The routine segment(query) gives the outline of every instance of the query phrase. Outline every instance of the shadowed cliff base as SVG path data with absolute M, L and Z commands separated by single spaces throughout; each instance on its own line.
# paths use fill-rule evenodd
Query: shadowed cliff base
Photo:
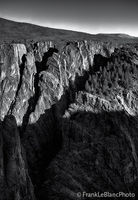
M 23 152 L 23 147 L 21 143 L 20 137 L 15 117 L 12 115 L 9 115 L 5 116 L 4 121 L 0 123 L 0 130 L 1 128 L 0 137 L 0 172 L 1 170 L 0 177 L 0 199 L 9 200 L 22 199 L 26 199 L 35 200 L 34 189 L 32 182 L 28 173 L 28 170 L 26 160 L 26 155 L 24 150 Z
M 37 194 L 39 199 L 43 200 L 46 197 L 51 200 L 56 199 L 73 199 L 75 200 L 80 198 L 77 195 L 77 191 L 83 193 L 83 191 L 90 192 L 103 192 L 107 191 L 111 193 L 116 193 L 121 191 L 125 193 L 133 192 L 137 195 L 137 190 L 138 186 L 137 179 L 138 172 L 137 145 L 138 140 L 137 136 L 138 128 L 133 125 L 137 124 L 137 117 L 132 117 L 128 116 L 123 112 L 110 112 L 112 113 L 105 112 L 97 114 L 90 112 L 77 112 L 69 119 L 64 119 L 62 122 L 62 140 L 63 142 L 61 150 L 45 171 L 45 181 Z
M 16 149 L 20 152 L 19 145 L 22 150 L 23 148 L 22 155 L 23 155 L 21 163 L 27 163 L 22 166 L 15 165 L 15 169 L 19 168 L 23 170 L 28 169 L 35 191 L 36 198 L 40 200 L 47 198 L 48 200 L 59 199 L 79 199 L 77 196 L 77 192 L 103 192 L 107 191 L 111 193 L 115 192 L 116 193 L 121 191 L 125 193 L 134 192 L 137 196 L 137 191 L 138 185 L 137 181 L 138 171 L 138 161 L 137 157 L 138 151 L 138 139 L 137 135 L 138 129 L 138 116 L 133 117 L 129 116 L 124 112 L 108 112 L 96 113 L 80 111 L 74 113 L 70 118 L 58 119 L 54 118 L 57 114 L 55 108 L 51 109 L 45 112 L 36 123 L 28 126 L 21 145 L 19 141 L 19 136 L 15 136 L 17 128 L 16 122 L 14 116 L 7 116 L 2 124 L 3 129 L 2 133 L 4 153 L 4 162 L 3 166 L 4 172 L 4 177 L 8 177 L 7 195 L 13 195 L 14 193 L 11 188 L 12 182 L 16 177 L 19 186 L 22 187 L 20 184 L 21 177 L 16 175 L 12 166 L 14 161 L 16 164 L 16 151 L 12 152 L 12 148 Z M 12 134 L 15 140 L 11 140 L 9 134 L 9 127 Z M 28 184 L 24 183 L 24 187 L 28 189 Z M 13 162 L 10 161 L 12 156 L 14 157 Z M 27 198 L 29 198 L 30 192 L 29 191 Z M 15 142 L 17 144 L 18 148 L 16 148 Z M 4 178 L 4 184 L 7 179 Z M 33 188 L 31 190 L 33 193 Z

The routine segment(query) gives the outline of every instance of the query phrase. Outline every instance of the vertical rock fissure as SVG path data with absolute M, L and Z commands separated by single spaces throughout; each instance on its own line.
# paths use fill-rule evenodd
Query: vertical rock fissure
M 48 65 L 47 64 L 48 58 L 52 56 L 54 52 L 58 52 L 58 50 L 54 48 L 49 48 L 49 50 L 45 53 L 44 54 L 41 62 L 36 61 L 35 63 L 36 65 L 36 71 L 37 71 L 34 77 L 34 94 L 28 101 L 29 106 L 28 107 L 27 111 L 23 118 L 22 128 L 22 132 L 24 132 L 25 131 L 29 121 L 30 114 L 35 111 L 36 106 L 38 101 L 41 94 L 40 88 L 39 85 L 39 76 L 42 71 L 46 71 L 48 69 Z
M 26 61 L 26 55 L 25 53 L 22 57 L 22 62 L 20 66 L 19 65 L 20 78 L 17 89 L 14 100 L 12 102 L 10 106 L 9 110 L 7 114 L 12 114 L 12 112 L 15 106 L 17 97 L 19 93 L 20 89 L 22 85 L 23 74 L 27 59 Z

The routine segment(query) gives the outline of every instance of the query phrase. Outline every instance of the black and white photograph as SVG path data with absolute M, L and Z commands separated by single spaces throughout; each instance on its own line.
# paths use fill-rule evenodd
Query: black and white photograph
M 98 200 L 102 199 L 113 200 L 123 199 L 134 200 L 138 199 L 138 1 L 134 0 L 26 0 L 3 0 L 0 4 L 0 200 Z

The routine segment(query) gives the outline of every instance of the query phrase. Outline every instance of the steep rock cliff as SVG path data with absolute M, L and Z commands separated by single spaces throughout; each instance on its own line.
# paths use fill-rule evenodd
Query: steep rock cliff
M 36 43 L 28 46 L 21 44 L 1 45 L 1 87 L 2 100 L 1 107 L 1 120 L 3 120 L 7 113 L 13 114 L 16 118 L 18 126 L 22 124 L 24 115 L 30 107 L 31 102 L 29 100 L 33 99 L 34 96 L 37 95 L 37 102 L 31 104 L 36 104 L 30 113 L 29 119 L 30 123 L 34 123 L 38 120 L 39 116 L 43 113 L 45 109 L 49 109 L 56 101 L 60 99 L 64 92 L 64 88 L 68 87 L 70 82 L 74 82 L 76 75 L 81 76 L 83 75 L 84 71 L 88 71 L 93 64 L 93 59 L 95 54 L 100 54 L 104 56 L 109 56 L 113 52 L 114 48 L 110 43 L 108 44 L 93 42 L 81 41 L 83 42 L 74 42 L 68 44 L 64 47 L 62 47 L 58 50 L 52 42 Z
M 85 41 L 67 42 L 63 47 L 51 41 L 25 44 L 0 45 L 0 94 L 1 98 L 0 111 L 0 120 L 3 127 L 7 116 L 13 116 L 10 121 L 13 121 L 15 144 L 8 144 L 6 139 L 1 139 L 1 152 L 5 151 L 8 155 L 8 149 L 4 150 L 3 146 L 10 145 L 12 150 L 18 146 L 16 155 L 19 156 L 22 148 L 24 149 L 23 157 L 20 158 L 23 164 L 18 166 L 15 161 L 14 167 L 23 170 L 23 184 L 21 181 L 22 177 L 18 176 L 19 181 L 19 188 L 24 187 L 27 192 L 27 199 L 35 199 L 33 190 L 33 186 L 38 199 L 62 199 L 76 199 L 75 192 L 80 191 L 85 191 L 87 187 L 93 191 L 101 191 L 108 190 L 113 192 L 121 189 L 124 191 L 135 191 L 136 188 L 138 164 L 137 157 L 137 134 L 138 129 L 137 124 L 138 105 L 137 76 L 131 77 L 133 84 L 130 83 L 129 89 L 123 88 L 120 75 L 116 89 L 109 87 L 107 95 L 101 86 L 100 92 L 93 88 L 91 89 L 87 83 L 93 84 L 90 75 L 96 73 L 93 75 L 101 80 L 100 70 L 104 73 L 103 67 L 108 67 L 107 62 L 113 59 L 116 55 L 123 56 L 116 52 L 116 48 L 120 49 L 124 45 L 103 42 L 89 41 Z M 128 54 L 127 56 L 130 65 L 137 64 L 138 57 L 137 52 L 137 48 L 133 46 L 128 48 L 126 52 L 130 52 L 130 59 Z M 12 192 L 10 186 L 6 186 L 9 193 L 16 196 L 10 199 L 20 199 L 25 198 L 20 189 L 16 190 L 16 183 Z M 6 133 L 1 133 L 5 136 L 11 134 L 12 126 L 7 130 L 5 125 Z M 13 174 L 11 179 L 16 176 L 11 169 L 9 173 Z M 8 180 L 4 176 L 2 184 Z M 62 185 L 69 180 L 71 182 L 67 185 Z M 80 171 L 76 171 L 76 167 L 80 167 Z M 57 181 L 59 181 L 60 191 L 57 185 Z M 10 198 L 2 196 L 2 200 Z M 2 162 L 5 157 L 2 152 Z M 106 159 L 110 160 L 107 166 Z M 127 122 L 131 125 L 128 128 Z M 90 187 L 93 181 L 93 188 Z M 85 166 L 80 166 L 82 162 Z M 88 172 L 93 172 L 90 176 Z M 118 181 L 118 186 L 116 186 L 116 181 Z M 105 183 L 105 188 L 101 188 Z M 7 191 L 2 188 L 2 192 Z M 88 169 L 85 165 L 89 164 Z M 3 170 L 3 164 L 0 169 Z M 101 168 L 105 169 L 104 173 Z M 76 159 L 78 163 L 74 163 Z M 56 161 L 50 162 L 54 159 Z M 26 165 L 28 169 L 26 172 Z M 54 157 L 58 154 L 57 158 Z

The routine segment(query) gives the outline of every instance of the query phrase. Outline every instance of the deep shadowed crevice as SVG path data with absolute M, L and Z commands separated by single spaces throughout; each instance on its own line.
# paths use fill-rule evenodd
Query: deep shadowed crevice
M 44 71 L 48 69 L 48 67 L 47 62 L 49 57 L 52 57 L 53 53 L 58 53 L 58 49 L 54 48 L 48 48 L 50 49 L 46 52 L 44 54 L 41 62 L 36 61 L 36 67 L 38 75 L 41 71 Z
M 109 58 L 105 57 L 100 54 L 96 54 L 94 55 L 94 59 L 93 63 L 94 61 L 93 71 L 96 72 L 100 70 L 100 66 L 105 67 L 103 66 L 107 66 L 107 61 L 108 63 Z
M 92 67 L 90 65 L 90 67 L 89 71 L 85 71 L 83 72 L 83 76 L 76 75 L 75 81 L 75 85 L 74 83 L 76 90 L 76 92 L 85 90 L 85 84 L 87 79 L 88 81 L 90 71 Z
M 56 108 L 54 104 L 50 109 L 45 111 L 45 114 L 41 115 L 35 126 L 35 124 L 29 125 L 27 127 L 26 133 L 26 137 L 28 137 L 27 134 L 29 130 L 34 130 L 33 135 L 34 139 L 35 137 L 37 138 L 39 134 L 43 134 L 43 138 L 41 139 L 42 138 L 37 139 L 40 141 L 40 149 L 41 154 L 39 156 L 36 152 L 36 160 L 35 165 L 31 163 L 33 161 L 28 158 L 28 160 L 29 174 L 33 183 L 35 191 L 36 197 L 38 194 L 39 189 L 40 191 L 41 185 L 45 180 L 45 170 L 54 159 L 58 153 L 62 148 L 62 131 L 58 120 L 56 116 Z M 40 133 L 35 132 L 35 131 L 38 127 L 38 129 L 40 128 L 42 132 Z M 29 143 L 28 139 L 26 138 L 26 142 Z M 40 126 L 44 123 L 43 127 Z
M 28 107 L 27 111 L 23 118 L 22 128 L 21 132 L 23 133 L 25 130 L 28 123 L 30 114 L 35 111 L 35 108 L 37 104 L 39 98 L 41 94 L 39 84 L 39 76 L 40 72 L 45 71 L 49 68 L 48 67 L 47 62 L 49 57 L 52 57 L 53 53 L 58 53 L 58 50 L 55 48 L 48 48 L 50 49 L 46 52 L 44 54 L 42 58 L 42 61 L 40 62 L 37 61 L 35 62 L 36 66 L 36 71 L 37 71 L 34 78 L 34 90 L 35 90 L 34 94 L 28 101 L 29 106 Z

